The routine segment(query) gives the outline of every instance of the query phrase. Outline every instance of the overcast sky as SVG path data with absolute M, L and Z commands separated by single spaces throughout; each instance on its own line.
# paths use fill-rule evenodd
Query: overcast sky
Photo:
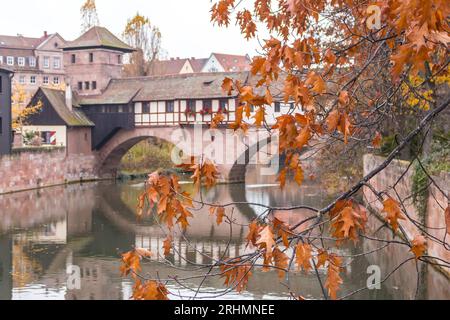
M 217 52 L 235 54 L 246 54 L 255 55 L 258 46 L 257 41 L 247 42 L 234 24 L 226 28 L 213 27 L 210 17 L 211 0 L 96 0 L 101 25 L 107 28 L 117 35 L 121 34 L 128 19 L 138 12 L 143 15 L 148 16 L 153 24 L 158 26 L 162 33 L 162 45 L 170 57 L 208 57 L 211 52 Z M 84 0 L 14 0 L 10 1 L 2 1 L 1 11 L 8 14 L 1 14 L 0 23 L 0 34 L 9 35 L 23 34 L 24 36 L 39 37 L 46 31 L 50 33 L 58 32 L 67 40 L 72 40 L 80 35 L 81 23 L 79 10 Z

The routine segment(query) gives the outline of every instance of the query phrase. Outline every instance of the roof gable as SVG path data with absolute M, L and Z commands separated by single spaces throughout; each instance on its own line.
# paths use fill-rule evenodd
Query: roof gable
M 61 48 L 65 46 L 66 42 L 64 38 L 57 33 L 54 33 L 46 38 L 45 40 L 41 42 L 37 48 L 39 50 L 44 50 L 53 51 Z M 59 44 L 57 45 L 59 46 L 55 47 L 55 43 Z
M 91 48 L 104 48 L 113 49 L 124 52 L 131 52 L 135 51 L 135 50 L 122 41 L 113 34 L 107 29 L 103 27 L 94 26 L 74 41 L 69 42 L 64 48 L 64 50 L 73 50 Z
M 61 90 L 41 87 L 36 93 L 32 99 L 30 104 L 36 104 L 40 99 L 44 98 L 43 105 L 41 112 L 31 115 L 28 120 L 32 124 L 44 124 L 43 121 L 50 125 L 65 125 L 71 127 L 90 127 L 94 125 L 79 108 L 77 100 L 73 100 L 73 106 L 71 111 L 66 105 L 65 96 L 65 91 Z

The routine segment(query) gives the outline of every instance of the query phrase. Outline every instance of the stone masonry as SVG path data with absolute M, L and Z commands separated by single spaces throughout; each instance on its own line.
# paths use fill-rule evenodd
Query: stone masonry
M 0 194 L 32 189 L 46 187 L 80 181 L 92 180 L 98 178 L 95 167 L 96 163 L 96 159 L 95 155 L 71 155 L 67 156 L 65 148 L 54 149 L 17 151 L 11 155 L 7 155 L 0 158 Z

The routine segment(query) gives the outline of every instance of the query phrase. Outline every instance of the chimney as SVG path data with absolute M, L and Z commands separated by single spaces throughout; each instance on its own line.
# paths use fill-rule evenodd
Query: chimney
M 67 84 L 66 86 L 65 93 L 65 97 L 66 105 L 70 111 L 71 109 L 72 111 L 72 92 L 70 84 Z
M 196 58 L 195 57 L 191 57 L 191 60 L 196 60 Z
M 47 38 L 48 36 L 48 32 L 46 31 L 44 31 L 44 37 Z

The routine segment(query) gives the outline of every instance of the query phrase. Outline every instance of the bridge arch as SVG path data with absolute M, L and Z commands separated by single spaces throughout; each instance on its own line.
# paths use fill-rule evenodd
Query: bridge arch
M 217 139 L 217 130 L 222 131 L 222 139 L 218 139 L 208 140 L 208 135 L 200 136 L 195 132 L 196 128 L 192 127 L 167 126 L 165 127 L 144 127 L 132 129 L 122 129 L 117 132 L 97 151 L 98 163 L 98 171 L 100 176 L 106 178 L 116 177 L 118 168 L 123 157 L 133 146 L 142 141 L 150 138 L 154 138 L 168 142 L 179 148 L 190 148 L 188 144 L 182 144 L 179 140 L 175 141 L 180 134 L 183 136 L 189 135 L 191 143 L 197 139 L 202 139 L 203 148 L 203 152 L 215 141 L 217 148 L 223 149 L 225 154 L 230 152 L 232 161 L 228 163 L 228 158 L 216 161 L 222 180 L 228 182 L 243 182 L 245 178 L 246 167 L 256 155 L 263 156 L 271 152 L 277 159 L 277 140 L 269 136 L 266 131 L 258 131 L 250 132 L 244 137 L 237 137 L 233 131 L 224 128 L 212 130 L 209 134 Z M 272 161 L 272 165 L 271 169 L 275 171 L 271 174 L 276 174 L 278 169 L 278 164 Z M 197 150 L 180 150 L 185 154 L 192 154 L 192 151 L 197 152 Z M 229 141 L 241 140 L 244 140 L 235 144 L 228 145 Z M 174 135 L 173 133 L 181 128 L 181 132 Z M 267 158 L 261 162 L 270 162 Z
M 131 130 L 121 129 L 99 150 L 97 155 L 99 163 L 98 171 L 101 176 L 107 178 L 116 176 L 121 161 L 124 155 L 134 146 L 138 143 L 147 139 L 154 138 L 172 143 L 171 138 L 172 132 L 176 129 L 173 127 L 151 127 L 147 128 L 138 128 Z

